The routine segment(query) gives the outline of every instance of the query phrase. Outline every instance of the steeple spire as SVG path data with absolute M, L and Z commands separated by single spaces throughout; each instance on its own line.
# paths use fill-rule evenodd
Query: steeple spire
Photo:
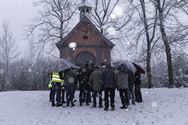
M 85 5 L 85 0 L 82 0 L 82 5 Z
M 86 0 L 82 0 L 82 1 L 81 5 L 82 4 L 79 8 L 80 14 L 80 20 L 82 20 L 84 16 L 89 16 L 91 12 L 92 8 L 91 7 L 86 5 Z

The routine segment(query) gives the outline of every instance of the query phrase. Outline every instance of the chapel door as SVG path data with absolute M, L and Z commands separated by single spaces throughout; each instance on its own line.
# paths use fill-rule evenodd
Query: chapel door
M 84 64 L 89 61 L 95 62 L 95 58 L 93 54 L 91 52 L 85 51 L 83 52 L 79 52 L 81 53 L 77 54 L 76 59 L 76 64 L 80 66 Z

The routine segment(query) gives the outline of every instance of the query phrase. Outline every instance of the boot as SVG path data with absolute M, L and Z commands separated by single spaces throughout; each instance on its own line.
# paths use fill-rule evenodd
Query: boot
M 104 105 L 99 105 L 99 108 L 102 108 L 103 106 Z
M 111 107 L 111 110 L 114 111 L 115 109 L 115 107 Z
M 74 102 L 71 102 L 71 107 L 74 107 L 75 106 Z
M 135 101 L 132 101 L 132 104 L 135 105 L 136 105 Z
M 125 105 L 126 110 L 128 107 L 128 105 Z
M 108 108 L 106 107 L 103 109 L 106 111 L 108 111 Z
M 60 103 L 56 103 L 56 107 L 62 106 L 62 104 Z
M 70 105 L 68 101 L 67 103 L 67 107 Z
M 54 101 L 52 101 L 52 107 L 56 106 L 55 105 Z
M 62 101 L 62 103 L 66 103 L 66 101 Z
M 94 108 L 96 108 L 96 105 L 91 106 Z
M 122 106 L 119 108 L 123 109 L 126 109 L 126 106 Z

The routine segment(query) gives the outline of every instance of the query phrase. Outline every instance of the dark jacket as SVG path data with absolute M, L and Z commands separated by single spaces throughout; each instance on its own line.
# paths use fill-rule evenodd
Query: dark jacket
M 128 74 L 124 73 L 120 71 L 117 71 L 116 74 L 116 84 L 118 89 L 128 89 Z
M 135 83 L 136 79 L 135 78 L 135 74 L 130 72 L 128 75 L 128 80 L 129 86 L 133 86 Z
M 79 80 L 80 84 L 87 84 L 89 82 L 90 70 L 89 71 L 88 67 L 85 66 L 81 68 L 78 73 Z
M 101 70 L 99 69 L 95 69 L 94 72 L 91 73 L 90 78 L 90 85 L 92 90 L 94 91 L 98 90 L 96 91 L 101 90 L 102 90 L 103 80 L 103 74 Z
M 140 85 L 141 83 L 141 74 L 135 74 L 135 85 Z
M 111 88 L 115 88 L 116 87 L 115 82 L 115 74 L 112 68 L 112 67 L 107 65 L 105 69 L 104 70 L 103 74 L 104 86 L 103 84 L 104 89 Z
M 65 71 L 64 74 L 64 86 L 67 87 L 72 86 L 76 86 L 77 82 L 77 80 L 76 75 L 74 71 L 70 69 L 70 70 Z

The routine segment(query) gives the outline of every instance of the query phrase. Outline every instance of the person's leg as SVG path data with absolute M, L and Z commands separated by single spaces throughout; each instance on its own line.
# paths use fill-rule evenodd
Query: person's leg
M 91 95 L 89 85 L 87 85 L 86 88 L 86 106 L 87 104 L 88 106 L 91 101 Z
M 141 90 L 140 85 L 136 85 L 138 86 L 135 86 L 135 97 L 137 102 L 142 102 L 143 101 L 142 98 Z
M 131 88 L 132 101 L 132 104 L 135 105 L 135 96 L 134 89 L 134 85 L 132 85 Z
M 50 88 L 49 101 L 50 102 L 52 102 L 52 95 L 53 97 L 52 92 L 52 88 Z
M 122 105 L 121 109 L 122 108 L 126 107 L 125 106 L 125 100 L 124 93 L 124 89 L 120 89 L 119 92 Z
M 91 95 L 89 94 L 91 94 L 89 89 L 87 85 L 86 92 L 85 90 L 86 94 L 85 92 L 86 98 L 86 105 L 89 105 L 90 101 L 91 103 L 90 98 L 91 100 Z
M 91 103 L 92 101 L 91 96 L 91 92 L 92 91 L 88 90 L 89 94 L 88 92 L 88 102 Z
M 99 108 L 102 108 L 103 107 L 102 100 L 103 102 L 102 95 L 102 91 L 101 90 L 97 93 L 99 93 Z
M 143 102 L 141 90 L 140 84 L 139 86 L 139 94 L 140 100 L 138 101 Z
M 59 83 L 56 84 L 57 86 L 56 99 L 57 101 L 56 106 L 61 106 L 61 84 Z
M 104 110 L 108 110 L 109 106 L 109 102 L 108 98 L 109 94 L 109 89 L 105 89 L 104 94 L 105 92 L 104 97 L 105 102 L 105 106 Z
M 115 89 L 111 88 L 110 91 L 110 101 L 112 110 L 116 109 L 115 108 L 114 101 L 115 103 L 114 97 L 115 99 Z
M 65 94 L 65 89 L 61 89 L 61 102 L 62 104 L 65 103 L 65 98 L 64 100 Z
M 56 88 L 52 87 L 51 92 L 51 98 L 52 106 L 55 106 L 55 89 Z
M 128 89 L 125 89 L 125 106 L 127 109 L 129 104 L 128 93 Z
M 80 84 L 80 93 L 79 98 L 80 102 L 80 106 L 82 106 L 82 105 L 86 100 L 85 92 L 86 94 L 86 92 L 84 84 L 82 84 L 84 83 Z
M 94 91 L 93 94 L 93 107 L 96 107 L 96 101 L 97 91 Z
M 72 108 L 74 105 L 75 107 L 74 100 L 74 96 L 75 90 L 74 86 L 72 86 L 70 92 L 70 100 Z
M 139 92 L 138 88 L 139 90 L 138 85 L 139 84 L 135 84 L 135 92 L 134 90 L 135 94 L 135 101 L 138 102 L 139 101 L 139 97 L 138 90 Z
M 68 87 L 66 87 L 66 98 L 67 106 L 71 105 L 70 104 L 70 88 Z
M 80 86 L 79 90 L 80 88 L 79 92 L 80 90 L 79 96 L 80 106 L 82 106 L 83 100 L 83 87 L 81 83 L 80 85 Z

